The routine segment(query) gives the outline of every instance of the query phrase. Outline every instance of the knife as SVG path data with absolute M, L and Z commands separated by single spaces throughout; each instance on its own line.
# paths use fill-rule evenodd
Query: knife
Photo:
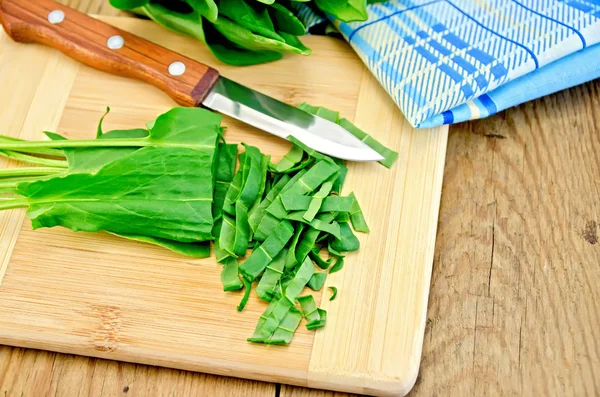
M 312 149 L 337 158 L 356 161 L 382 161 L 382 156 L 337 124 L 303 111 L 223 77 L 214 69 L 196 61 L 50 0 L 0 0 L 0 21 L 8 35 L 18 42 L 38 42 L 52 47 L 89 66 L 112 74 L 139 79 L 155 86 L 167 93 L 180 105 L 196 107 L 203 106 L 227 115 L 282 138 L 293 136 Z

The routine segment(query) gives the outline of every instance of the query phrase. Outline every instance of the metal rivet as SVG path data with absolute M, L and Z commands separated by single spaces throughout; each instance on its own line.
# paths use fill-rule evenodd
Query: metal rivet
M 123 37 L 122 37 L 118 35 L 114 35 L 116 36 L 111 36 L 107 41 L 107 45 L 109 49 L 115 50 L 119 49 L 123 47 L 125 42 Z
M 64 11 L 60 10 L 52 10 L 48 15 L 48 21 L 52 24 L 58 24 L 64 21 L 65 17 Z
M 186 70 L 186 67 L 184 63 L 177 61 L 171 64 L 168 69 L 169 73 L 174 76 L 180 76 L 184 74 Z

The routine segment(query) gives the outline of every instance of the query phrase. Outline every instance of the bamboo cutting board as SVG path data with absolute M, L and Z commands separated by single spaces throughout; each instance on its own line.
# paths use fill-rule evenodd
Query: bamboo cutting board
M 448 129 L 414 130 L 350 48 L 341 41 L 325 37 L 306 37 L 304 41 L 315 51 L 310 57 L 293 56 L 272 64 L 241 68 L 222 66 L 196 41 L 173 34 L 149 22 L 126 18 L 103 18 L 108 22 L 216 67 L 223 75 L 295 105 L 304 101 L 333 108 L 400 154 L 398 162 L 389 170 L 380 165 L 350 163 L 345 192 L 356 192 L 372 232 L 359 235 L 361 250 L 348 256 L 344 270 L 327 278 L 326 286 L 337 286 L 338 298 L 330 303 L 328 291 L 320 303 L 328 312 L 328 326 L 316 332 L 307 331 L 302 323 L 290 346 L 265 346 L 246 342 L 266 305 L 253 296 L 243 313 L 235 311 L 242 294 L 221 292 L 220 267 L 213 259 L 191 260 L 152 246 L 127 241 L 105 234 L 74 233 L 61 228 L 33 230 L 22 209 L 0 213 L 0 343 L 6 344 L 304 386 L 375 395 L 405 395 L 417 378 L 423 339 Z M 175 105 L 166 95 L 149 85 L 92 70 L 47 47 L 14 43 L 0 29 L 0 133 L 28 139 L 41 139 L 43 130 L 57 131 L 71 138 L 94 137 L 97 122 L 108 104 L 113 110 L 104 123 L 105 129 L 139 127 Z M 249 142 L 278 159 L 290 148 L 288 143 L 225 117 L 227 142 Z M 0 159 L 0 168 L 17 165 Z

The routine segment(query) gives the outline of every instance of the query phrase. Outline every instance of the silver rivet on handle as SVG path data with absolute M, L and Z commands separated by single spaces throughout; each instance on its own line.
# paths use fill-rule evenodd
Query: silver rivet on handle
M 119 49 L 123 47 L 125 42 L 123 37 L 122 37 L 118 35 L 114 35 L 116 36 L 111 36 L 107 41 L 107 45 L 109 49 L 115 50 Z
M 64 21 L 65 17 L 64 11 L 60 10 L 52 10 L 48 15 L 48 21 L 52 24 L 58 24 Z
M 186 70 L 186 65 L 180 61 L 176 61 L 169 65 L 168 69 L 169 73 L 173 76 L 180 76 L 184 74 Z

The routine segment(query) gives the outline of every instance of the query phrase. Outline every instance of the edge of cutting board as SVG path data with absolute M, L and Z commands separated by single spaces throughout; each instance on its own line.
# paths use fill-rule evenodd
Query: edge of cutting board
M 417 379 L 422 349 L 439 209 L 448 130 L 447 126 L 426 130 L 417 130 L 411 127 L 369 71 L 363 67 L 359 95 L 354 120 L 357 125 L 382 134 L 378 138 L 399 151 L 400 157 L 397 164 L 390 170 L 400 182 L 383 192 L 394 197 L 395 203 L 402 202 L 397 213 L 390 213 L 389 218 L 372 222 L 400 222 L 399 231 L 378 236 L 386 244 L 399 247 L 379 258 L 386 263 L 372 270 L 381 274 L 376 283 L 355 277 L 351 286 L 355 296 L 344 295 L 344 299 L 354 300 L 356 304 L 352 311 L 340 314 L 332 307 L 327 327 L 314 334 L 307 368 L 301 370 L 264 366 L 137 348 L 132 344 L 113 351 L 102 352 L 73 338 L 69 340 L 30 332 L 10 333 L 0 328 L 0 342 L 17 346 L 47 350 L 238 377 L 363 394 L 402 396 L 409 392 Z M 17 122 L 22 128 L 22 137 L 35 137 L 38 131 L 56 129 L 62 114 L 62 109 L 44 109 L 42 98 L 51 97 L 54 103 L 64 103 L 79 67 L 75 62 L 50 49 L 44 49 L 45 56 L 50 56 L 49 66 L 39 67 L 37 78 L 42 82 L 44 73 L 58 73 L 63 90 L 47 84 L 36 87 L 32 93 L 19 92 L 23 101 L 28 101 L 29 111 L 24 112 L 24 119 Z M 206 56 L 206 49 L 200 48 L 195 40 L 168 33 L 150 22 L 124 17 L 100 17 L 105 21 L 150 39 L 190 51 L 194 57 Z M 316 62 L 319 57 L 329 60 L 328 56 L 357 59 L 350 48 L 341 42 L 331 38 L 308 36 L 302 40 L 315 49 L 312 59 Z M 373 169 L 349 164 L 349 185 L 356 183 Z M 0 218 L 0 225 L 23 223 L 23 211 L 6 211 Z M 9 241 L 5 260 L 0 254 L 0 280 L 19 232 L 19 227 L 10 240 L 3 235 L 0 244 Z M 342 287 L 349 282 L 347 270 L 328 277 L 324 290 L 331 285 Z M 213 58 L 201 58 L 211 65 L 234 74 L 235 70 L 218 64 Z M 410 290 L 410 302 L 398 293 L 391 293 L 397 289 Z M 362 299 L 371 299 L 369 310 L 362 307 Z M 321 306 L 327 310 L 333 304 L 324 298 Z M 377 236 L 359 235 L 361 243 Z M 279 65 L 294 65 L 292 58 L 287 58 Z M 369 327 L 351 327 L 354 321 L 358 324 L 368 323 Z M 0 44 L 7 36 L 0 30 Z M 406 312 L 415 314 L 408 319 Z M 402 311 L 403 305 L 412 309 Z M 364 344 L 354 345 L 357 340 Z

